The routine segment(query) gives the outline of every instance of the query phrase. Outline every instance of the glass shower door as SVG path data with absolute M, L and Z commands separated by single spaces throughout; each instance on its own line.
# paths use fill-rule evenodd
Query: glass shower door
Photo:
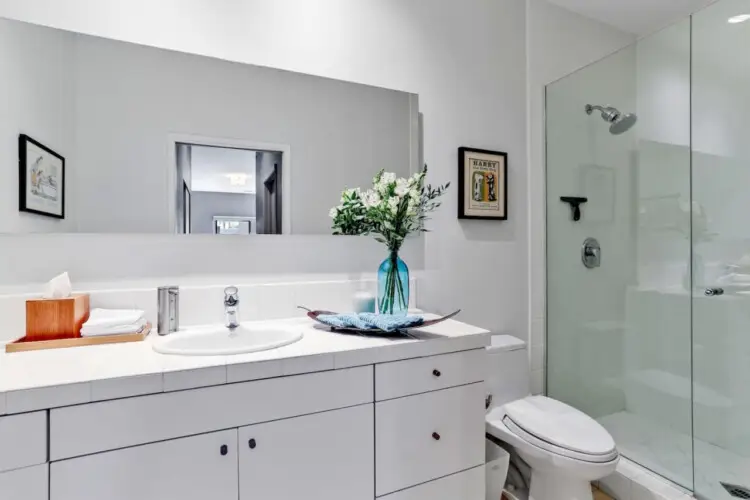
M 611 433 L 623 455 L 689 489 L 693 489 L 690 319 L 691 315 L 690 120 L 690 19 L 686 19 L 617 53 L 547 86 L 547 389 L 550 396 L 577 407 L 599 421 Z M 592 238 L 598 242 L 600 262 L 590 268 L 585 265 L 585 242 Z M 585 198 L 577 221 L 568 198 Z
M 714 500 L 750 497 L 750 220 L 750 54 L 750 0 L 723 0 L 693 16 L 692 116 L 693 130 L 692 172 L 693 314 L 695 491 L 698 497 Z

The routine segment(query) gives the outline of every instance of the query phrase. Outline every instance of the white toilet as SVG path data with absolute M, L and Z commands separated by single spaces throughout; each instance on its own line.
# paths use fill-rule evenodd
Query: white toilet
M 619 459 L 619 455 L 612 437 L 599 423 L 583 413 L 563 403 L 546 397 L 529 395 L 529 365 L 526 343 L 512 336 L 501 335 L 492 337 L 492 344 L 488 349 L 488 372 L 486 378 L 491 401 L 486 420 L 486 432 L 494 438 L 511 445 L 532 470 L 529 500 L 592 500 L 591 482 L 602 478 L 614 472 Z

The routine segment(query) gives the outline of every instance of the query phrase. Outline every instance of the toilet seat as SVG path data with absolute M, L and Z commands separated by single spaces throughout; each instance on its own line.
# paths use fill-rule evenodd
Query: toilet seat
M 492 427 L 492 420 L 500 420 L 509 431 L 519 438 L 541 449 L 559 455 L 589 463 L 606 463 L 617 459 L 618 454 L 614 441 L 608 432 L 597 422 L 583 413 L 561 402 L 541 396 L 535 396 L 512 402 L 493 412 L 487 423 Z

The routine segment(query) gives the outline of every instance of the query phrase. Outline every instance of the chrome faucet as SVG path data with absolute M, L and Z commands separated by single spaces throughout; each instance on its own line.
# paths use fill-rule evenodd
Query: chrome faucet
M 224 289 L 225 297 L 224 296 L 225 317 L 225 326 L 231 330 L 239 327 L 239 298 L 238 287 L 231 286 Z
M 179 287 L 175 286 L 158 287 L 158 309 L 157 328 L 158 334 L 164 336 L 178 331 L 179 327 Z

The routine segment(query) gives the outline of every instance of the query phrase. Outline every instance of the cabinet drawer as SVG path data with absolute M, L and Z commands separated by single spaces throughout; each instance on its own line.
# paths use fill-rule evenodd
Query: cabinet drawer
M 476 383 L 450 389 L 376 403 L 376 496 L 380 496 L 484 464 L 484 432 L 485 426 L 484 383 Z
M 456 474 L 382 497 L 382 500 L 485 500 L 485 470 L 483 466 Z
M 48 500 L 48 465 L 45 464 L 16 470 L 8 472 L 0 473 L 0 499 L 5 500 Z
M 288 377 L 161 394 L 55 409 L 50 411 L 50 456 L 53 461 L 110 450 L 285 418 L 373 402 L 373 371 L 372 366 Z
M 376 365 L 376 400 L 379 401 L 432 391 L 483 381 L 485 376 L 486 350 L 481 349 L 436 356 L 426 357 Z
M 0 417 L 0 472 L 46 463 L 47 453 L 47 412 L 37 412 L 33 413 Z

